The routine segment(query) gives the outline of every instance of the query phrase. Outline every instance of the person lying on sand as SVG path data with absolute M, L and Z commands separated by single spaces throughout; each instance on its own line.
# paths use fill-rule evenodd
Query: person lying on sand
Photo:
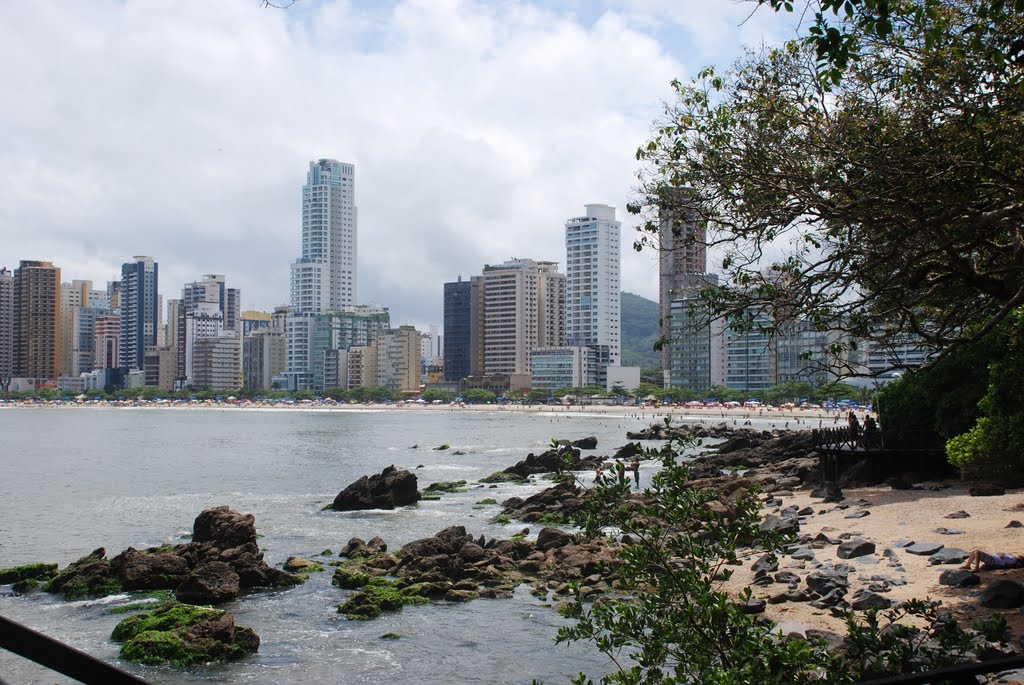
M 996 553 L 990 554 L 976 548 L 970 552 L 965 564 L 958 568 L 975 572 L 980 570 L 981 564 L 985 565 L 986 570 L 1012 568 L 1024 566 L 1024 554 Z M 970 567 L 973 563 L 973 569 Z

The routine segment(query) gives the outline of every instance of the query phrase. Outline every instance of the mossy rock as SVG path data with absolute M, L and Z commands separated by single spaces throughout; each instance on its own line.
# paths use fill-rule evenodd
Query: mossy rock
M 50 593 L 63 593 L 66 599 L 73 600 L 102 597 L 123 592 L 124 588 L 113 576 L 109 561 L 105 557 L 105 550 L 100 548 L 64 568 L 48 581 L 43 590 Z
M 18 581 L 12 584 L 12 588 L 15 593 L 22 594 L 26 594 L 35 590 L 41 585 L 41 581 L 34 578 L 27 578 Z
M 485 498 L 475 503 L 478 505 L 496 505 L 497 501 L 493 498 Z
M 380 639 L 393 640 L 401 639 L 401 635 L 395 632 L 389 632 L 380 636 Z
M 212 618 L 217 618 L 223 615 L 225 611 L 210 608 L 179 603 L 175 602 L 156 610 L 129 617 L 119 622 L 113 631 L 111 637 L 114 641 L 123 642 L 143 632 L 152 631 L 167 631 L 190 626 Z
M 384 613 L 397 611 L 407 604 L 425 604 L 429 602 L 427 598 L 409 593 L 395 584 L 390 582 L 368 585 L 338 607 L 338 612 L 345 614 L 349 620 L 362 620 L 376 618 Z
M 452 589 L 447 592 L 444 598 L 446 601 L 455 602 L 466 602 L 480 598 L 479 597 L 479 591 Z
M 502 525 L 507 525 L 511 523 L 512 519 L 508 515 L 504 514 L 500 514 L 495 516 L 491 522 Z
M 441 498 L 441 494 L 437 493 L 422 493 L 420 497 L 420 501 L 439 501 Z
M 14 584 L 20 581 L 33 579 L 38 580 L 44 580 L 54 577 L 57 573 L 58 564 L 54 563 L 47 563 L 37 562 L 9 568 L 0 569 L 0 584 Z
M 528 479 L 513 473 L 507 473 L 503 471 L 499 471 L 480 479 L 480 483 L 524 483 L 528 482 Z
M 300 557 L 294 556 L 288 558 L 284 564 L 283 569 L 288 572 L 293 572 L 303 574 L 322 572 L 324 568 L 323 564 L 318 561 L 314 561 Z
M 450 449 L 450 445 L 446 443 L 434 448 L 433 449 L 433 450 L 438 451 L 442 451 Z
M 559 526 L 571 524 L 571 517 L 561 513 L 553 512 L 545 512 L 524 518 L 524 522 L 553 526 Z
M 443 481 L 432 483 L 425 488 L 424 493 L 459 493 L 468 491 L 465 488 L 467 481 L 463 480 L 457 481 Z
M 180 667 L 203 663 L 236 660 L 256 652 L 260 642 L 259 637 L 249 628 L 234 625 L 234 617 L 219 610 L 180 604 L 172 604 L 155 611 L 126 618 L 117 625 L 112 634 L 112 639 L 123 643 L 119 656 L 126 660 L 148 665 L 169 664 Z
M 364 570 L 358 565 L 348 564 L 337 566 L 332 579 L 332 584 L 343 589 L 360 589 L 370 584 L 374 577 Z

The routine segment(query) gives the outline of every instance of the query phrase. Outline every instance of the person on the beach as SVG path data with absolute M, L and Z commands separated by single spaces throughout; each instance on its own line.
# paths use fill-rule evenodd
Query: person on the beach
M 638 457 L 633 457 L 630 465 L 635 483 L 636 488 L 639 489 L 639 477 L 640 463 Z
M 978 572 L 983 563 L 986 570 L 1013 568 L 1024 566 L 1024 554 L 998 553 L 988 553 L 976 548 L 970 552 L 965 564 L 960 567 L 960 569 L 974 572 Z M 971 567 L 973 563 L 973 570 Z

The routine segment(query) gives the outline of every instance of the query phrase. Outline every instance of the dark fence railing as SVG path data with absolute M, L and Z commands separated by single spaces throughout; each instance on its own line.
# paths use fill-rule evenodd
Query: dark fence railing
M 60 673 L 87 685 L 148 685 L 146 681 L 125 672 L 105 662 L 49 637 L 8 619 L 0 615 L 0 647 L 37 663 L 49 669 Z
M 1024 655 L 1009 657 L 948 667 L 925 672 L 885 677 L 861 682 L 857 685 L 977 685 L 977 676 L 1024 668 Z

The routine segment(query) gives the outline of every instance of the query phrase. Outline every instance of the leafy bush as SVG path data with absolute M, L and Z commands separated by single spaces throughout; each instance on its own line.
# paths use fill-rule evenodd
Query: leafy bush
M 1024 477 L 1024 414 L 1021 410 L 1024 394 L 1021 381 L 1024 376 L 1024 306 L 1014 311 L 1009 330 L 1004 336 L 1005 343 L 1001 357 L 989 366 L 987 391 L 977 405 L 982 415 L 972 428 L 950 439 L 946 445 L 947 457 L 952 464 L 967 474 L 995 478 L 1018 484 Z

